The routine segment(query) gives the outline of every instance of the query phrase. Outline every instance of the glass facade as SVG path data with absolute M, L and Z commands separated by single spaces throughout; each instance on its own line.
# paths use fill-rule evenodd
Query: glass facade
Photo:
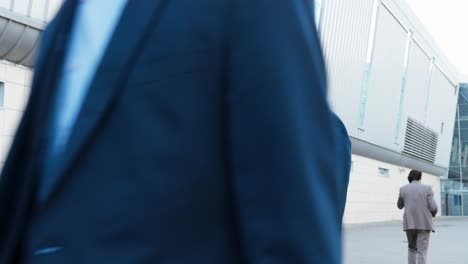
M 453 216 L 468 216 L 468 84 L 461 84 L 459 89 L 459 94 L 452 145 L 452 148 L 448 176 L 448 180 L 442 180 L 441 183 L 442 215 Z

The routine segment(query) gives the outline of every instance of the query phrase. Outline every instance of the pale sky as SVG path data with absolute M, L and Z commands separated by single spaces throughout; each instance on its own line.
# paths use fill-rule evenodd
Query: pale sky
M 454 65 L 460 74 L 468 75 L 468 0 L 406 0 L 416 14 L 429 32 L 433 37 L 448 58 Z

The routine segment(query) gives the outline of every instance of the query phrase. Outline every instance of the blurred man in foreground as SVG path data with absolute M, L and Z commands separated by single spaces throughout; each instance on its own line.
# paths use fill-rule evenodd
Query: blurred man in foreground
M 345 200 L 349 153 L 343 153 L 349 143 L 345 130 L 340 129 L 327 104 L 325 72 L 320 47 L 311 12 L 312 1 L 294 0 L 162 0 L 140 1 L 110 0 L 68 0 L 44 34 L 36 66 L 31 98 L 19 128 L 0 183 L 0 263 L 52 264 L 73 263 L 196 263 L 211 264 L 250 263 L 339 264 L 341 248 L 341 221 Z
M 409 174 L 408 179 L 410 183 L 400 189 L 400 192 L 397 204 L 398 208 L 401 209 L 405 208 L 403 219 L 403 227 L 408 239 L 408 264 L 426 264 L 427 252 L 429 243 L 430 233 L 434 230 L 433 219 L 437 213 L 438 207 L 435 201 L 433 191 L 431 187 L 420 183 L 422 176 L 422 172 L 413 169 Z

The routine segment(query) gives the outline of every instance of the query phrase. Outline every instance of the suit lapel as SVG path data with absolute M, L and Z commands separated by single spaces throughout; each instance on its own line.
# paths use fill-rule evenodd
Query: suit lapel
M 166 0 L 136 1 L 129 0 L 96 73 L 82 107 L 82 109 L 72 131 L 66 151 L 62 161 L 58 162 L 58 166 L 53 182 L 50 186 L 49 190 L 45 190 L 45 197 L 41 197 L 42 201 L 46 201 L 57 187 L 66 173 L 77 159 L 80 153 L 97 128 L 100 122 L 109 111 L 112 102 L 116 97 L 121 87 L 125 82 L 134 60 L 143 47 L 149 30 L 155 27 Z
M 71 29 L 72 22 L 74 17 L 77 4 L 77 0 L 67 0 L 63 5 L 56 16 L 47 27 L 46 31 L 41 35 L 40 51 L 37 58 L 34 66 L 35 72 L 35 76 L 43 76 L 46 74 L 45 69 L 51 69 L 46 67 L 45 63 L 48 62 L 50 63 L 51 56 L 57 55 L 58 53 L 63 52 Z M 60 68 L 61 65 L 56 65 L 55 63 L 56 68 Z
M 65 2 L 56 17 L 51 23 L 42 37 L 41 51 L 36 61 L 34 79 L 32 85 L 32 89 L 31 98 L 35 98 L 30 102 L 37 104 L 39 109 L 34 108 L 35 112 L 41 112 L 36 116 L 40 116 L 40 122 L 43 122 L 49 108 L 52 95 L 56 89 L 55 88 L 62 67 L 65 51 L 69 37 L 77 5 L 78 0 L 70 0 Z M 43 123 L 38 127 L 44 127 Z

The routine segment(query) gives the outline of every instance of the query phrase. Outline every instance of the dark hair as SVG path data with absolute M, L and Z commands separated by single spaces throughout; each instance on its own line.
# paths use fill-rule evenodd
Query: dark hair
M 422 172 L 417 170 L 411 170 L 408 176 L 408 181 L 411 183 L 413 180 L 420 181 L 422 177 Z

